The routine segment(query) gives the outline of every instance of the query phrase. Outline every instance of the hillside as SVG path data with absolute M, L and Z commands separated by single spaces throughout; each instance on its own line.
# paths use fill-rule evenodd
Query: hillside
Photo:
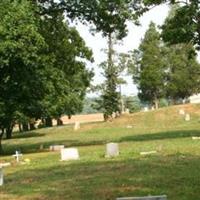
M 194 105 L 188 104 L 160 109 L 156 111 L 142 112 L 129 115 L 125 115 L 111 122 L 101 122 L 81 125 L 81 129 L 75 132 L 72 126 L 66 126 L 43 129 L 28 133 L 22 134 L 16 134 L 12 140 L 6 140 L 2 142 L 7 156 L 0 157 L 0 162 L 12 161 L 12 165 L 5 170 L 5 185 L 1 188 L 0 193 L 1 199 L 34 199 L 41 200 L 48 199 L 99 200 L 114 199 L 119 196 L 133 196 L 167 194 L 169 200 L 195 200 L 199 198 L 200 160 L 200 140 L 192 140 L 193 136 L 200 137 L 200 105 Z M 67 147 L 73 146 L 78 147 L 81 159 L 78 161 L 60 162 L 60 152 L 49 152 L 49 146 L 52 144 L 63 144 Z M 105 153 L 105 144 L 109 142 L 119 142 L 120 153 L 119 157 L 109 159 L 104 157 Z M 24 159 L 28 158 L 31 160 L 30 164 L 24 165 L 16 165 L 9 154 L 13 154 L 15 150 L 20 150 L 24 155 Z M 183 116 L 179 114 L 179 109 L 183 109 L 192 116 L 190 121 L 185 121 Z M 147 151 L 155 151 L 158 153 L 144 156 L 139 153 Z

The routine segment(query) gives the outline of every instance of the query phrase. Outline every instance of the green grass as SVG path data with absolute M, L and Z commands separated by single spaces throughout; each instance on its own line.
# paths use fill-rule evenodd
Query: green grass
M 195 200 L 199 199 L 200 170 L 200 140 L 192 140 L 191 136 L 200 136 L 200 105 L 184 105 L 186 106 L 171 107 L 145 113 L 137 113 L 131 116 L 126 115 L 111 122 L 82 125 L 80 131 L 74 132 L 72 127 L 66 126 L 57 128 L 41 129 L 33 132 L 21 134 L 15 134 L 13 140 L 4 140 L 3 145 L 6 155 L 0 158 L 0 161 L 12 161 L 12 166 L 5 169 L 5 184 L 0 189 L 0 199 L 39 200 L 61 200 L 65 199 L 74 200 L 111 200 L 121 196 L 138 196 L 166 194 L 169 200 Z M 60 154 L 55 152 L 49 152 L 48 149 L 50 144 L 63 144 L 67 147 L 78 147 L 81 159 L 78 161 L 60 162 Z M 109 159 L 104 157 L 105 151 L 105 144 L 108 142 L 118 142 L 120 149 L 120 157 Z M 22 165 L 16 164 L 11 156 L 16 149 L 22 151 L 24 158 L 28 158 L 31 160 L 30 164 Z M 191 122 L 185 122 L 183 117 L 178 114 L 179 107 L 185 107 L 185 110 L 191 114 Z M 142 156 L 138 153 L 142 151 L 151 151 L 156 150 L 157 154 Z M 126 125 L 132 125 L 133 129 L 127 129 Z M 40 145 L 44 145 L 44 149 L 40 151 Z

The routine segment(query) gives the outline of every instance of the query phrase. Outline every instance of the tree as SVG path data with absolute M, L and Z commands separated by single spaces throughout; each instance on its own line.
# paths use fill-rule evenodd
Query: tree
M 85 96 L 87 87 L 90 85 L 90 81 L 93 76 L 93 72 L 86 69 L 86 60 L 88 63 L 93 61 L 92 56 L 92 51 L 86 46 L 84 41 L 79 34 L 76 29 L 68 26 L 66 21 L 64 19 L 63 14 L 60 10 L 59 12 L 44 16 L 41 21 L 40 29 L 41 33 L 45 39 L 45 41 L 48 45 L 48 49 L 46 53 L 53 56 L 54 58 L 53 68 L 63 75 L 56 85 L 57 90 L 48 95 L 44 100 L 45 110 L 48 112 L 44 113 L 49 120 L 53 117 L 58 119 L 58 123 L 62 114 L 66 114 L 70 117 L 71 115 L 81 111 L 83 106 L 83 100 Z
M 154 23 L 150 23 L 149 28 L 145 34 L 144 38 L 141 43 L 138 50 L 135 50 L 132 55 L 132 58 L 129 63 L 129 70 L 133 77 L 134 82 L 137 84 L 139 92 L 139 98 L 143 101 L 148 101 L 157 108 L 158 108 L 159 97 L 160 98 L 164 96 L 164 64 L 162 58 L 162 49 L 160 40 L 160 36 L 156 28 Z
M 137 96 L 123 96 L 123 100 L 125 105 L 125 108 L 129 109 L 129 112 L 132 113 L 137 112 L 141 110 L 142 104 L 140 100 Z
M 173 5 L 177 4 L 180 6 L 177 10 L 173 18 L 168 19 L 163 27 L 164 33 L 162 34 L 165 42 L 169 42 L 171 44 L 185 43 L 189 43 L 191 42 L 198 50 L 200 47 L 200 28 L 199 30 L 200 24 L 200 5 L 198 0 L 188 0 L 190 1 L 185 0 L 181 1 L 170 0 L 168 1 L 162 0 L 156 1 L 158 0 L 146 0 L 145 3 L 147 9 L 148 7 L 153 5 L 157 5 L 168 2 Z
M 192 43 L 183 43 L 170 45 L 167 43 L 165 48 L 166 74 L 166 92 L 167 98 L 171 99 L 173 103 L 174 102 L 179 99 L 184 99 L 195 93 L 199 92 L 200 70 L 200 66 L 196 58 L 196 53 Z M 179 10 L 179 6 L 172 6 L 168 16 L 163 26 L 164 28 L 172 18 L 173 19 L 176 14 L 177 10 Z M 168 30 L 164 29 L 163 28 L 162 35 L 167 35 Z
M 110 33 L 117 32 L 118 34 L 118 39 L 123 38 L 127 33 L 127 23 L 126 25 L 127 20 L 131 20 L 135 21 L 138 17 L 140 15 L 146 10 L 142 6 L 142 1 L 138 0 L 139 1 L 129 0 L 100 0 L 102 1 L 96 0 L 63 0 L 59 1 L 49 0 L 38 0 L 41 9 L 40 14 L 44 15 L 44 14 L 48 13 L 57 12 L 60 10 L 64 10 L 67 17 L 72 20 L 77 19 L 85 23 L 89 23 L 96 30 L 94 31 L 102 32 L 106 38 Z
M 15 123 L 17 114 L 18 112 L 30 114 L 37 106 L 39 101 L 44 97 L 46 87 L 44 81 L 47 71 L 51 66 L 51 59 L 42 53 L 46 47 L 45 41 L 38 31 L 38 22 L 34 15 L 35 7 L 27 1 L 23 0 L 19 3 L 17 0 L 9 1 L 11 0 L 0 1 L 0 8 L 1 12 L 0 15 L 1 19 L 0 26 L 0 92 L 0 102 L 1 106 L 0 123 L 2 131 L 0 140 L 6 130 L 6 137 L 11 139 L 12 130 Z

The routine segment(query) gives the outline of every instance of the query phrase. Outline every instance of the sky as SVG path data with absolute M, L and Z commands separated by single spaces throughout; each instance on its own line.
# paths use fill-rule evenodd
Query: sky
M 123 39 L 120 43 L 115 50 L 125 53 L 131 50 L 136 49 L 137 49 L 151 21 L 158 25 L 162 25 L 165 19 L 168 14 L 169 8 L 167 5 L 162 5 L 154 8 L 148 12 L 143 15 L 140 19 L 140 26 L 136 26 L 131 23 L 128 23 L 128 28 L 129 32 L 126 38 Z M 88 65 L 88 68 L 93 68 L 95 73 L 95 77 L 93 79 L 93 85 L 98 84 L 103 82 L 104 78 L 101 74 L 101 70 L 98 66 L 101 62 L 106 60 L 106 56 L 104 52 L 101 50 L 107 48 L 107 42 L 105 38 L 103 38 L 101 33 L 96 33 L 98 34 L 93 35 L 89 32 L 89 28 L 87 26 L 80 24 L 78 24 L 77 28 L 80 34 L 84 39 L 86 43 L 87 46 L 91 48 L 93 52 L 93 56 L 95 61 L 92 65 Z M 131 76 L 125 75 L 122 77 L 126 80 L 127 84 L 121 86 L 121 91 L 123 95 L 130 95 L 134 96 L 137 95 L 137 88 L 133 83 Z M 95 94 L 88 94 L 88 96 L 95 96 Z

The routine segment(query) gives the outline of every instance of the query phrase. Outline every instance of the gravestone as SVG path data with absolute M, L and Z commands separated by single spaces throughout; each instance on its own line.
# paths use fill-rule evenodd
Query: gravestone
M 75 132 L 76 131 L 80 129 L 80 122 L 75 122 L 74 127 Z
M 0 163 L 0 185 L 1 187 L 4 183 L 3 169 L 3 167 L 7 167 L 11 165 L 10 163 Z
M 127 108 L 125 111 L 126 114 L 130 114 L 130 110 Z
M 22 154 L 18 151 L 17 150 L 13 156 L 14 158 L 15 156 L 16 161 L 19 162 L 20 161 L 20 157 L 22 157 Z
M 117 143 L 109 143 L 107 144 L 106 145 L 106 157 L 115 157 L 119 155 L 119 148 Z
M 148 107 L 144 107 L 144 112 L 148 112 L 149 110 L 149 108 Z
M 157 151 L 151 151 L 147 152 L 140 152 L 140 155 L 148 155 L 157 153 Z
M 4 185 L 3 184 L 3 169 L 4 168 L 0 167 L 0 186 Z
M 190 114 L 186 114 L 185 117 L 185 121 L 190 121 Z
M 200 137 L 194 136 L 191 138 L 194 140 L 200 140 Z
M 133 126 L 131 125 L 127 125 L 126 128 L 129 129 L 133 128 Z
M 64 149 L 64 145 L 51 145 L 49 148 L 50 151 L 61 151 L 61 149 Z
M 79 158 L 79 153 L 77 148 L 63 148 L 65 149 L 61 149 L 61 161 L 74 160 L 78 160 Z
M 139 197 L 122 197 L 115 199 L 118 200 L 167 200 L 167 196 L 165 195 L 161 195 L 163 196 L 153 196 Z
M 180 115 L 185 115 L 185 111 L 182 109 L 180 109 L 179 112 Z

